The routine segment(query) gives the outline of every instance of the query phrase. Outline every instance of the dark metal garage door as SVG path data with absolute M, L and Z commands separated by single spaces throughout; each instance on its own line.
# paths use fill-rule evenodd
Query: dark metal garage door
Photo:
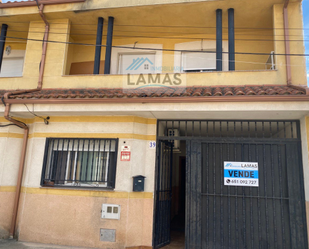
M 186 229 L 186 249 L 215 248 L 299 248 L 304 249 L 308 248 L 304 193 L 303 172 L 301 157 L 300 130 L 298 121 L 161 121 L 158 139 L 163 140 L 172 139 L 166 135 L 165 129 L 178 129 L 179 136 L 174 139 L 187 141 L 187 164 Z M 224 185 L 224 162 L 258 162 L 258 175 L 259 187 L 228 186 Z

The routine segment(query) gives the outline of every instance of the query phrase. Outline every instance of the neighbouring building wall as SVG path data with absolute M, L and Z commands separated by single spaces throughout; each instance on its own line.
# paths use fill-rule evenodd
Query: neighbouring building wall
M 274 36 L 274 41 L 276 54 L 284 54 L 282 55 L 276 55 L 275 58 L 276 64 L 276 68 L 278 71 L 278 78 L 282 83 L 286 81 L 286 57 L 283 55 L 287 52 L 285 51 L 284 32 L 283 5 L 284 4 L 277 4 L 273 6 Z M 296 3 L 290 3 L 288 6 L 288 12 L 290 49 L 290 54 L 302 54 L 306 51 L 303 42 L 303 33 L 302 29 L 303 27 L 301 1 Z M 307 85 L 306 66 L 305 57 L 299 56 L 290 56 L 291 62 L 290 61 L 291 70 L 292 84 L 297 85 Z
M 21 241 L 26 241 L 75 246 L 87 246 L 101 248 L 124 248 L 132 246 L 152 246 L 154 173 L 155 169 L 155 149 L 149 149 L 149 141 L 156 141 L 156 120 L 130 116 L 112 117 L 87 117 L 51 117 L 48 127 L 40 119 L 36 119 L 29 124 L 30 131 L 22 189 L 17 226 L 17 235 Z M 86 189 L 76 188 L 41 187 L 40 185 L 46 137 L 59 138 L 119 138 L 116 179 L 116 186 L 114 190 L 90 188 Z M 10 159 L 6 157 L 1 157 L 11 161 L 15 166 L 8 170 L 9 162 L 1 162 L 0 169 L 2 173 L 0 180 L 0 198 L 13 198 L 12 192 L 16 183 L 16 175 L 19 161 L 15 156 Z M 102 204 L 116 204 L 121 206 L 120 220 L 109 220 L 101 218 L 101 212 Z M 116 242 L 100 242 L 100 228 L 116 230 Z M 145 192 L 133 192 L 133 183 L 132 176 L 145 175 Z M 131 161 L 126 162 L 120 160 L 120 150 L 123 145 L 131 145 Z M 0 204 L 0 217 L 9 216 L 13 203 L 9 200 L 5 202 L 5 207 Z M 10 226 L 10 219 L 2 224 L 6 232 Z M 2 151 L 8 151 L 11 146 L 18 147 L 11 142 L 10 147 L 4 143 L 0 144 L 8 149 Z M 19 155 L 20 151 L 15 150 L 14 155 Z M 13 138 L 3 137 L 4 141 Z M 22 140 L 14 138 L 21 144 Z M 1 190 L 11 190 L 5 192 Z

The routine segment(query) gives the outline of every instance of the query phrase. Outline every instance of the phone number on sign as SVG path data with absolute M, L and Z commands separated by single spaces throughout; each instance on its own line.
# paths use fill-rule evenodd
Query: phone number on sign
M 225 181 L 229 184 L 244 184 L 253 185 L 257 184 L 257 180 L 235 180 L 237 179 L 233 180 L 228 179 Z

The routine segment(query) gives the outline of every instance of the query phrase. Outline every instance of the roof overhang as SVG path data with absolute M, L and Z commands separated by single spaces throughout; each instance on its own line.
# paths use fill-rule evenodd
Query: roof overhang
M 256 102 L 301 101 L 309 101 L 309 93 L 308 88 L 299 86 L 273 85 L 263 85 L 259 86 L 218 86 L 206 87 L 202 86 L 184 87 L 150 87 L 130 89 L 123 89 L 117 88 L 109 89 L 105 88 L 99 89 L 46 89 L 36 92 L 30 92 L 21 94 L 11 95 L 5 102 L 11 104 L 68 104 L 121 103 L 180 103 L 223 102 Z M 5 91 L 1 91 L 0 95 L 4 95 Z
M 4 8 L 8 8 L 23 7 L 36 6 L 37 4 L 37 2 L 34 0 L 30 0 L 32 1 L 22 1 L 18 2 L 14 1 L 14 2 L 1 3 L 0 5 L 0 9 Z M 38 2 L 39 4 L 50 5 L 56 4 L 60 4 L 77 3 L 84 2 L 87 0 L 39 0 Z

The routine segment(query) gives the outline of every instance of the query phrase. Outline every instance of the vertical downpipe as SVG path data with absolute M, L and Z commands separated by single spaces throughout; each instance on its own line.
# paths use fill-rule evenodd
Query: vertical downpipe
M 41 17 L 45 24 L 45 31 L 43 41 L 42 55 L 41 60 L 39 72 L 39 77 L 38 86 L 36 90 L 34 90 L 34 91 L 42 89 L 44 72 L 45 68 L 46 57 L 48 40 L 49 34 L 50 25 L 45 16 L 43 12 L 44 8 L 44 6 L 42 3 L 39 8 L 39 13 Z
M 22 185 L 22 181 L 25 163 L 26 154 L 29 131 L 29 129 L 26 125 L 24 128 L 22 127 L 24 130 L 23 141 L 22 150 L 21 154 L 19 167 L 17 181 L 15 196 L 14 201 L 13 212 L 10 230 L 10 236 L 11 240 L 13 238 L 15 234 L 17 217 L 18 213 L 18 209 L 20 200 L 21 189 Z
M 98 74 L 100 73 L 100 69 L 101 53 L 102 40 L 103 30 L 103 25 L 104 19 L 101 17 L 99 17 L 98 20 L 97 30 L 96 45 L 95 53 L 94 68 L 93 74 Z
M 20 199 L 20 195 L 22 183 L 23 174 L 25 161 L 27 146 L 29 131 L 29 130 L 28 126 L 20 121 L 16 120 L 11 117 L 10 116 L 10 104 L 5 104 L 5 107 L 4 118 L 21 128 L 24 129 L 23 143 L 22 148 L 18 173 L 16 188 L 14 201 L 12 217 L 11 225 L 10 230 L 10 238 L 13 238 L 15 232 L 18 209 Z M 9 93 L 5 93 L 5 97 L 8 96 Z
M 222 9 L 217 9 L 216 12 L 216 70 L 218 71 L 222 71 Z
M 235 9 L 231 8 L 229 9 L 228 10 L 228 31 L 229 55 L 229 71 L 234 71 L 235 69 L 235 40 L 234 21 L 234 10 Z
M 283 9 L 284 28 L 285 47 L 286 59 L 286 69 L 287 81 L 287 85 L 291 85 L 292 83 L 290 60 L 290 51 L 289 34 L 288 15 L 288 9 L 287 9 L 289 2 L 289 0 L 285 0 L 284 6 Z
M 6 104 L 4 118 L 13 123 L 24 130 L 24 133 L 22 149 L 20 161 L 15 195 L 14 202 L 11 226 L 10 229 L 10 238 L 14 237 L 16 230 L 16 224 L 18 212 L 22 182 L 24 170 L 26 153 L 27 149 L 27 145 L 29 132 L 29 127 L 24 123 L 15 119 L 10 116 L 10 104 Z M 42 54 L 40 66 L 39 71 L 39 77 L 38 84 L 37 88 L 33 89 L 23 90 L 10 92 L 6 92 L 3 99 L 8 100 L 11 95 L 16 95 L 24 93 L 36 92 L 42 90 L 43 78 L 44 73 L 46 58 L 47 46 L 49 34 L 49 24 L 43 12 L 44 6 L 42 3 L 39 7 L 39 13 L 41 17 L 45 24 L 45 30 L 43 40 Z M 1 39 L 0 44 L 4 47 L 4 40 L 0 38 Z M 2 29 L 1 38 L 4 33 Z M 6 36 L 6 30 L 4 36 Z
M 108 28 L 107 37 L 106 46 L 105 63 L 104 74 L 110 74 L 111 61 L 112 43 L 113 35 L 114 17 L 109 17 L 108 20 Z
M 2 24 L 0 39 L 0 72 L 1 72 L 3 57 L 5 46 L 6 37 L 7 33 L 8 25 L 6 24 Z

